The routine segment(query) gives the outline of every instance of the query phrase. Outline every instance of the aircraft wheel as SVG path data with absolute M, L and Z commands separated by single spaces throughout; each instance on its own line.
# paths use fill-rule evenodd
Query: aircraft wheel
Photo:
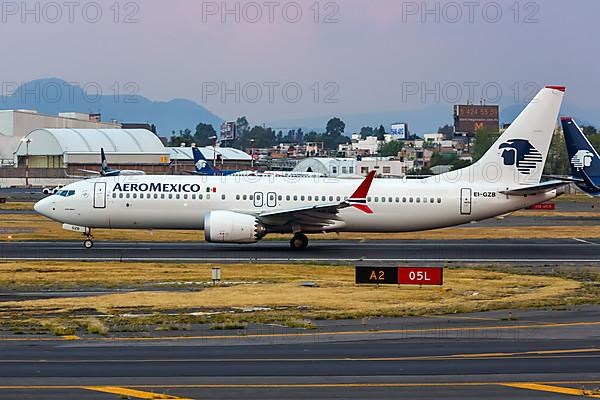
M 84 246 L 86 249 L 90 249 L 92 248 L 94 244 L 92 240 L 90 239 L 88 239 L 83 242 Z
M 295 234 L 293 238 L 291 239 L 290 244 L 291 248 L 295 250 L 305 250 L 308 244 L 308 240 L 307 236 L 301 233 L 297 233 L 299 234 Z

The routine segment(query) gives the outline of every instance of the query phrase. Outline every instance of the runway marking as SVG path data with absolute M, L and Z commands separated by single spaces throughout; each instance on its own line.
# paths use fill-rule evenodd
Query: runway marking
M 541 390 L 542 387 L 563 389 L 568 391 L 575 390 L 579 396 L 589 395 L 585 392 L 580 390 L 560 387 L 554 385 L 597 385 L 600 381 L 576 381 L 520 382 L 412 382 L 394 382 L 362 383 L 358 382 L 348 383 L 270 383 L 226 384 L 168 384 L 134 385 L 140 389 L 201 389 L 205 388 L 222 389 L 249 388 L 274 388 L 338 388 L 401 387 L 466 387 L 489 386 L 502 386 L 535 390 Z M 153 395 L 154 397 L 138 397 L 136 398 L 150 399 L 192 400 L 178 397 L 156 397 L 162 395 L 120 387 L 98 386 L 57 385 L 0 385 L 0 390 L 69 390 L 84 389 L 108 393 L 127 395 L 137 397 L 133 393 L 146 396 Z M 119 393 L 107 390 L 111 389 L 119 390 Z M 599 397 L 593 393 L 591 397 Z M 533 389 L 535 387 L 540 389 Z
M 329 361 L 342 362 L 374 362 L 419 361 L 455 360 L 482 359 L 509 358 L 515 359 L 530 358 L 565 358 L 567 354 L 572 354 L 593 353 L 600 352 L 599 348 L 590 348 L 586 349 L 545 350 L 508 353 L 482 353 L 414 356 L 396 357 L 349 357 L 337 358 L 333 357 L 309 358 L 199 358 L 176 359 L 174 358 L 164 359 L 68 359 L 54 360 L 18 359 L 14 360 L 0 359 L 0 363 L 29 363 L 58 364 L 67 363 L 74 364 L 95 363 L 99 364 L 104 363 L 181 363 L 189 362 L 196 363 L 226 363 L 233 362 L 237 363 L 248 362 L 325 362 Z M 591 355 L 586 357 L 598 357 L 598 355 Z
M 600 262 L 600 258 L 590 259 L 579 259 L 575 258 L 563 259 L 536 259 L 522 258 L 518 259 L 510 258 L 404 258 L 305 258 L 281 258 L 257 257 L 250 259 L 251 262 L 354 262 L 362 261 L 377 262 L 462 262 L 481 263 L 485 262 L 500 263 L 596 263 Z M 83 258 L 71 257 L 22 257 L 18 258 L 12 257 L 0 258 L 3 261 L 68 261 L 103 262 L 109 261 L 128 262 L 190 262 L 197 263 L 250 261 L 247 257 L 242 257 L 200 258 L 196 257 L 182 258 L 172 258 L 166 257 L 90 257 Z
M 583 239 L 575 238 L 574 236 L 573 240 L 574 240 L 581 243 L 591 245 L 600 245 L 600 244 L 592 242 Z
M 250 338 L 268 338 L 311 337 L 332 336 L 371 335 L 394 334 L 413 334 L 439 332 L 479 331 L 488 330 L 519 330 L 532 329 L 563 328 L 585 326 L 593 326 L 600 325 L 600 321 L 592 321 L 590 322 L 541 323 L 539 324 L 521 325 L 517 324 L 510 325 L 455 327 L 441 327 L 417 329 L 400 329 L 349 331 L 295 332 L 279 333 L 251 334 L 245 334 L 244 336 L 234 335 L 208 335 L 186 336 L 142 337 L 114 337 L 95 339 L 94 340 L 99 342 L 106 341 L 116 342 L 121 341 L 162 341 L 185 340 L 239 340 Z M 60 338 L 47 338 L 0 338 L 0 342 L 55 341 L 65 340 Z
M 583 396 L 593 398 L 600 398 L 600 394 L 589 393 L 586 391 L 579 389 L 569 388 L 536 383 L 507 383 L 501 385 L 503 386 L 531 390 L 548 392 L 571 395 L 578 396 Z
M 193 400 L 164 394 L 160 394 L 148 392 L 121 387 L 103 386 L 87 386 L 80 388 L 92 391 L 107 393 L 136 398 L 142 399 L 155 400 L 168 400 Z

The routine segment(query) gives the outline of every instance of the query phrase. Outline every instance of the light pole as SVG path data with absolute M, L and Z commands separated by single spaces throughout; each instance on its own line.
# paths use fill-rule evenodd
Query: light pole
M 26 144 L 26 149 L 25 168 L 25 187 L 29 189 L 29 144 L 30 144 L 32 140 L 31 139 L 27 137 L 20 140 Z
M 216 175 L 216 150 L 217 136 L 210 136 L 209 139 L 212 140 L 213 146 L 213 175 Z
M 251 138 L 250 140 L 251 146 L 251 170 L 254 170 L 254 143 L 255 139 Z

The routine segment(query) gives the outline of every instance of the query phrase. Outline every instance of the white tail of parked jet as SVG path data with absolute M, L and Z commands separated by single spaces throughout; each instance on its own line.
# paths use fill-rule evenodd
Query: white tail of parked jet
M 469 167 L 427 179 L 437 181 L 442 179 L 457 182 L 486 182 L 504 185 L 508 188 L 538 184 L 541 178 L 565 90 L 564 86 L 547 86 L 536 95 L 521 113 L 482 157 L 475 163 Z

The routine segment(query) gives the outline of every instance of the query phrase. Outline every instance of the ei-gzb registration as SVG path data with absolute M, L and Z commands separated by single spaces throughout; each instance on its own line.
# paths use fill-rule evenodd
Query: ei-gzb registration
M 292 237 L 290 244 L 293 249 L 305 249 L 308 243 L 307 235 L 325 232 L 409 232 L 448 227 L 498 216 L 551 199 L 562 193 L 563 181 L 540 182 L 545 162 L 565 90 L 563 86 L 549 86 L 542 89 L 484 155 L 475 164 L 459 170 L 418 180 L 376 179 L 374 170 L 362 180 L 268 176 L 154 176 L 150 175 L 102 177 L 76 182 L 37 203 L 34 209 L 39 213 L 64 224 L 63 228 L 80 231 L 87 236 L 84 247 L 93 247 L 92 232 L 94 228 L 123 229 L 169 229 L 204 230 L 205 240 L 215 243 L 255 243 L 271 233 L 288 233 Z

